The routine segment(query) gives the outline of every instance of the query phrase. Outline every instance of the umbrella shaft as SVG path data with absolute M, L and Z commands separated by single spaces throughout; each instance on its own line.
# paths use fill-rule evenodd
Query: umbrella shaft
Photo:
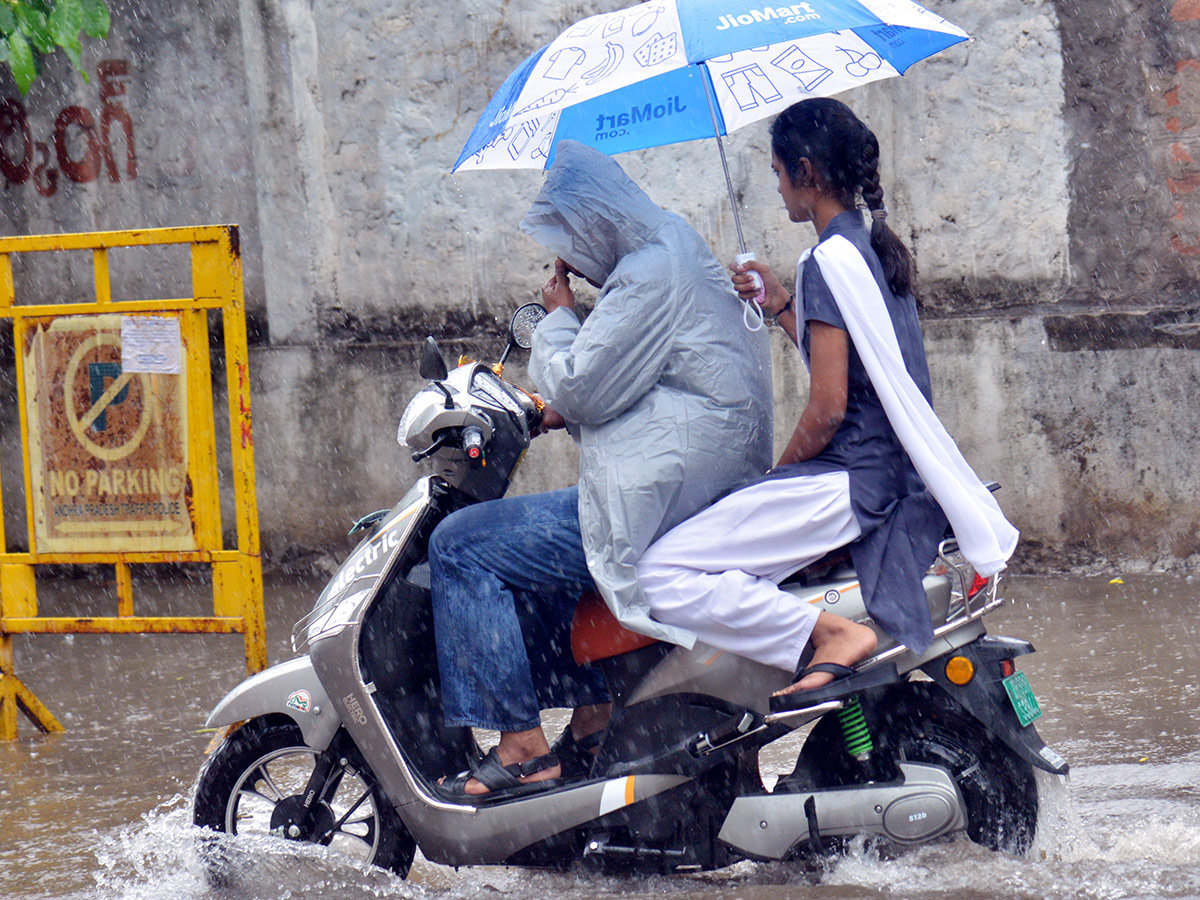
M 746 253 L 746 246 L 743 235 L 738 207 L 732 183 L 715 110 L 707 69 L 702 63 L 704 70 L 703 81 L 707 103 L 721 160 L 734 219 L 740 253 Z

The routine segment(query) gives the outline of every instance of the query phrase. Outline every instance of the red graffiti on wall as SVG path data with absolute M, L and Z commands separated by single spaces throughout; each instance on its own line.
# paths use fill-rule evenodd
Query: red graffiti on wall
M 9 183 L 20 184 L 31 181 L 40 196 L 49 197 L 57 192 L 59 174 L 78 184 L 97 180 L 103 170 L 112 183 L 137 178 L 137 159 L 133 120 L 122 99 L 126 95 L 129 64 L 125 59 L 102 60 L 97 67 L 100 107 L 98 115 L 83 106 L 68 106 L 56 115 L 50 142 L 35 141 L 26 109 L 19 99 L 0 99 L 0 172 Z

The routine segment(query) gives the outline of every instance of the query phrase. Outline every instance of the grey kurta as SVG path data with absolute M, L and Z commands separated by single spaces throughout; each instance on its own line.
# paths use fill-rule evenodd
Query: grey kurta
M 742 308 L 723 269 L 701 237 L 684 220 L 656 206 L 612 159 L 577 142 L 561 142 L 541 193 L 520 227 L 602 288 L 594 310 L 583 324 L 570 309 L 556 309 L 536 329 L 529 374 L 549 404 L 564 416 L 581 448 L 579 510 L 583 544 L 591 574 L 610 607 L 625 626 L 642 633 L 690 646 L 692 634 L 654 621 L 637 581 L 635 565 L 645 549 L 661 534 L 720 497 L 760 476 L 770 466 L 772 446 L 772 392 L 767 331 L 749 332 L 742 323 Z

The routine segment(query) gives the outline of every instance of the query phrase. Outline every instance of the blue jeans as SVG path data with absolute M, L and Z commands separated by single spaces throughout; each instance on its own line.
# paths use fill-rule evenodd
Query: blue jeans
M 538 727 L 542 708 L 578 706 L 604 702 L 609 698 L 600 672 L 577 665 L 570 654 L 570 625 L 581 590 L 593 588 L 582 545 L 576 487 L 558 491 L 495 500 L 466 507 L 451 514 L 432 532 L 429 547 L 433 613 L 446 724 L 517 732 Z

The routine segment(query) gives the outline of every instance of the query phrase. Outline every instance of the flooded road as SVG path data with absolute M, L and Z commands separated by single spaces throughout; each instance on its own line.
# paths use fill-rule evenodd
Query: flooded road
M 1007 582 L 1011 603 L 988 618 L 989 632 L 1031 639 L 1038 652 L 1020 660 L 1045 710 L 1038 730 L 1073 765 L 1069 784 L 1045 776 L 1037 843 L 1026 860 L 990 853 L 962 839 L 885 859 L 860 850 L 814 874 L 792 867 L 744 863 L 722 872 L 664 878 L 615 878 L 483 868 L 454 870 L 418 859 L 407 883 L 377 870 L 364 874 L 314 847 L 239 839 L 254 855 L 241 872 L 236 894 L 213 892 L 195 856 L 190 817 L 190 792 L 210 736 L 202 726 L 212 704 L 243 677 L 242 643 L 238 636 L 32 636 L 16 638 L 17 673 L 67 727 L 66 734 L 41 736 L 22 718 L 20 741 L 0 744 L 0 896 L 17 900 L 190 898 L 466 898 L 501 893 L 516 900 L 669 897 L 775 900 L 894 897 L 914 900 L 1200 898 L 1200 582 L 1174 576 L 1128 575 L 1124 584 L 1108 584 L 1113 573 L 1100 578 L 1014 577 Z M 266 585 L 270 661 L 288 659 L 287 636 L 319 586 L 271 578 Z M 203 587 L 134 585 L 139 614 L 202 609 Z M 92 584 L 44 585 L 43 614 L 84 614 L 116 604 L 92 599 L 102 592 Z M 765 774 L 789 770 L 799 741 L 763 756 Z M 179 598 L 190 591 L 200 598 L 187 605 Z

